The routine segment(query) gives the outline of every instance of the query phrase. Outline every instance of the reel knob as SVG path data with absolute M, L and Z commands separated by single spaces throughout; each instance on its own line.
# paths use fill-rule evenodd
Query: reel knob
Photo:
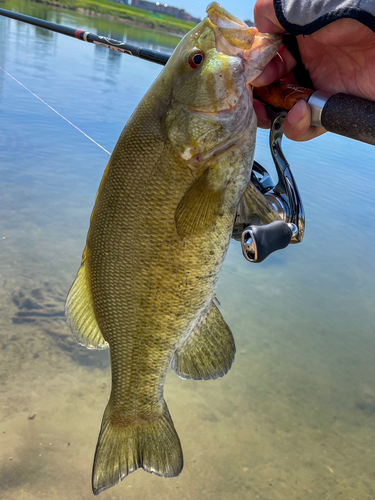
M 243 231 L 241 241 L 243 255 L 248 261 L 252 262 L 259 263 L 266 259 L 270 254 L 278 250 L 281 250 L 289 245 L 294 235 L 298 233 L 298 229 L 295 224 L 282 221 L 276 221 L 269 224 L 261 226 L 252 225 L 248 227 Z

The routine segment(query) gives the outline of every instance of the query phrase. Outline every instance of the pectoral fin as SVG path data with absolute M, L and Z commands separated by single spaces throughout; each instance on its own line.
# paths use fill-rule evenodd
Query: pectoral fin
M 175 212 L 175 223 L 177 231 L 180 236 L 185 236 L 202 233 L 211 226 L 221 212 L 224 193 L 224 187 L 220 190 L 213 190 L 208 181 L 209 169 L 207 169 L 199 178 L 194 181 L 192 185 L 180 201 Z
M 103 337 L 96 320 L 90 291 L 88 286 L 87 277 L 87 250 L 85 249 L 83 254 L 82 263 L 75 280 L 69 292 L 66 303 L 65 310 L 67 321 L 76 339 L 80 344 L 85 346 L 90 349 L 107 349 L 109 346 Z
M 176 352 L 172 360 L 172 369 L 182 378 L 200 380 L 215 379 L 224 376 L 229 370 L 233 362 L 235 354 L 235 345 L 233 336 L 216 305 L 212 302 L 207 315 L 201 322 L 184 344 Z
M 278 214 L 267 201 L 264 195 L 250 182 L 247 186 L 245 191 L 240 201 L 240 210 L 248 225 L 253 224 L 267 224 L 281 219 Z

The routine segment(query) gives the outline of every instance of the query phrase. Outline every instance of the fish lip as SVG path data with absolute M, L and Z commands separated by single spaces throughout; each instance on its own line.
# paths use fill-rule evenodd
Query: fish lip
M 215 1 L 213 1 L 207 6 L 206 11 L 207 15 L 210 20 L 215 26 L 220 26 L 221 23 L 225 27 L 233 27 L 245 29 L 249 27 L 244 23 L 244 22 L 232 14 Z M 220 21 L 218 23 L 214 21 Z

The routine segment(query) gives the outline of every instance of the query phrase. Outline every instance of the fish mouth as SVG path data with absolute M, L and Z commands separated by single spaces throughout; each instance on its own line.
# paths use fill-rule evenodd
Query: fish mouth
M 280 34 L 265 34 L 261 33 L 254 27 L 250 27 L 245 23 L 230 13 L 216 2 L 211 2 L 206 9 L 208 19 L 215 34 L 216 50 L 226 55 L 239 57 L 243 60 L 244 68 L 244 74 L 247 85 L 254 80 L 263 70 L 266 65 L 276 54 L 282 43 L 282 38 Z

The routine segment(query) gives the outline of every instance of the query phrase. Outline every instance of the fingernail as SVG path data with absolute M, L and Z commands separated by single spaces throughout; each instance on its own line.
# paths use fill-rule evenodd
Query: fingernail
M 296 125 L 302 121 L 305 117 L 307 112 L 308 105 L 305 101 L 301 100 L 299 100 L 288 114 L 286 118 L 290 125 Z

